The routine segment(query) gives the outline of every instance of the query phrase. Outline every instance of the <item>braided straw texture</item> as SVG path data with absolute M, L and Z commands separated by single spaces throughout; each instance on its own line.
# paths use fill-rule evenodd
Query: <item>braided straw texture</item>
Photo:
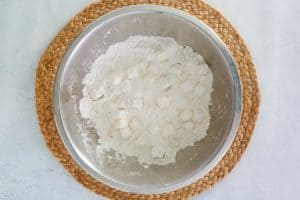
M 200 0 L 103 0 L 90 5 L 74 17 L 53 40 L 41 58 L 37 71 L 36 82 L 36 104 L 39 123 L 41 131 L 48 147 L 52 153 L 77 181 L 96 193 L 115 200 L 152 200 L 156 199 L 171 200 L 187 199 L 210 188 L 230 172 L 240 159 L 243 153 L 246 149 L 252 135 L 257 117 L 260 99 L 260 96 L 255 68 L 250 54 L 243 40 L 234 28 L 220 13 L 204 2 Z M 177 8 L 187 12 L 197 17 L 213 29 L 221 38 L 225 43 L 231 52 L 237 64 L 243 87 L 243 108 L 242 117 L 239 129 L 234 141 L 227 153 L 219 163 L 211 171 L 198 181 L 190 185 L 175 191 L 169 193 L 150 195 L 143 195 L 123 192 L 110 187 L 96 180 L 79 167 L 67 151 L 60 138 L 55 123 L 52 108 L 52 100 L 54 80 L 58 66 L 65 52 L 72 42 L 84 28 L 100 16 L 117 8 L 129 5 L 147 3 L 165 5 Z

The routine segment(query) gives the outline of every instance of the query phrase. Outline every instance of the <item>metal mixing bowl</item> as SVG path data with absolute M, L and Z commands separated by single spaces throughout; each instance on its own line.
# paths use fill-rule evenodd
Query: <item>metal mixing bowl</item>
M 144 194 L 168 192 L 190 184 L 203 176 L 213 168 L 222 158 L 230 146 L 236 134 L 240 119 L 241 111 L 241 90 L 239 77 L 232 56 L 222 41 L 211 29 L 198 19 L 184 12 L 168 7 L 149 5 L 139 5 L 121 8 L 103 16 L 96 20 L 82 32 L 67 51 L 59 67 L 55 81 L 54 96 L 54 106 L 55 118 L 60 135 L 70 154 L 81 167 L 98 180 L 112 187 L 125 191 Z M 177 154 L 176 163 L 163 166 L 152 165 L 147 168 L 141 167 L 135 158 L 126 158 L 125 163 L 117 160 L 105 158 L 100 162 L 95 154 L 96 143 L 91 140 L 88 149 L 84 144 L 82 135 L 89 135 L 93 138 L 97 137 L 94 130 L 87 125 L 78 112 L 78 103 L 82 96 L 82 80 L 91 65 L 98 56 L 105 52 L 110 45 L 124 40 L 133 35 L 169 36 L 173 38 L 180 44 L 189 46 L 202 55 L 208 64 L 213 74 L 213 84 L 212 103 L 210 107 L 211 120 L 207 137 L 193 146 L 185 148 Z

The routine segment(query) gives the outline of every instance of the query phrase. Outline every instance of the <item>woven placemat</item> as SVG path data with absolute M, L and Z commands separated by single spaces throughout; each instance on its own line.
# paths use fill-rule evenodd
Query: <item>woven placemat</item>
M 74 178 L 86 187 L 98 194 L 102 195 L 111 199 L 121 200 L 140 199 L 187 199 L 211 187 L 229 173 L 240 159 L 249 142 L 253 132 L 258 112 L 260 97 L 255 68 L 248 50 L 242 38 L 234 28 L 220 13 L 204 2 L 199 0 L 104 0 L 90 5 L 72 19 L 55 38 L 51 43 L 41 58 L 37 72 L 36 83 L 36 104 L 38 117 L 40 128 L 48 147 L 53 154 L 70 173 Z M 156 195 L 142 195 L 123 192 L 110 187 L 96 180 L 79 167 L 67 151 L 60 138 L 56 127 L 52 110 L 52 102 L 53 86 L 57 68 L 65 52 L 72 42 L 85 27 L 101 15 L 120 7 L 142 3 L 147 3 L 165 5 L 177 8 L 192 14 L 200 19 L 214 30 L 221 38 L 225 43 L 231 52 L 237 64 L 243 87 L 243 108 L 242 117 L 239 129 L 234 141 L 230 148 L 219 164 L 201 179 L 194 183 L 181 189 L 168 193 Z

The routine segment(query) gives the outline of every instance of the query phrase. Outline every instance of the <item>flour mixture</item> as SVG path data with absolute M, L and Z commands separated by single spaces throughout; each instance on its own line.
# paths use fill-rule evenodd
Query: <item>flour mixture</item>
M 172 38 L 165 37 L 133 36 L 123 42 L 117 43 L 109 47 L 106 53 L 102 55 L 96 60 L 83 80 L 84 89 L 79 108 L 81 116 L 92 124 L 96 130 L 99 137 L 97 149 L 97 154 L 104 154 L 112 150 L 117 155 L 136 157 L 139 162 L 144 165 L 152 164 L 163 165 L 175 162 L 176 155 L 178 151 L 188 146 L 193 146 L 194 142 L 203 139 L 209 126 L 210 118 L 209 110 L 212 88 L 212 73 L 202 57 L 187 46 L 181 46 Z

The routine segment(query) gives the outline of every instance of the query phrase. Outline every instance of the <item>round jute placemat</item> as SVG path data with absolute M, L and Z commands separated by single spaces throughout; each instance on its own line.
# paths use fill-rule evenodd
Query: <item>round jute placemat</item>
M 188 199 L 194 195 L 198 194 L 214 185 L 230 172 L 240 159 L 243 153 L 246 149 L 253 132 L 259 108 L 260 96 L 255 68 L 248 50 L 242 38 L 230 23 L 220 13 L 204 2 L 199 0 L 104 0 L 90 5 L 74 17 L 58 34 L 46 50 L 41 59 L 37 70 L 36 83 L 36 104 L 38 117 L 40 128 L 48 147 L 53 154 L 75 179 L 88 188 L 96 193 L 112 199 L 120 200 L 141 199 L 168 199 L 172 200 L 179 199 Z M 142 195 L 123 192 L 110 187 L 98 181 L 87 173 L 77 165 L 64 146 L 59 136 L 55 123 L 52 108 L 53 86 L 57 68 L 65 52 L 72 42 L 84 28 L 100 16 L 119 7 L 142 3 L 147 3 L 164 5 L 174 7 L 187 12 L 199 18 L 216 32 L 225 43 L 231 52 L 237 64 L 243 88 L 243 108 L 241 121 L 236 138 L 228 151 L 221 161 L 211 171 L 198 181 L 181 189 L 168 193 L 152 195 Z

